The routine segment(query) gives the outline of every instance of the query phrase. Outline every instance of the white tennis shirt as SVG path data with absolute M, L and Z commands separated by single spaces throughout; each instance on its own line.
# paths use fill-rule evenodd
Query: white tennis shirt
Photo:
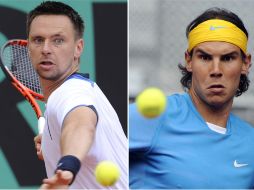
M 60 149 L 60 141 L 61 129 L 64 119 L 69 112 L 78 106 L 93 106 L 96 110 L 98 117 L 98 122 L 96 128 L 96 133 L 94 141 L 91 148 L 82 163 L 81 168 L 77 175 L 75 180 L 69 188 L 78 189 L 107 189 L 96 182 L 94 171 L 97 164 L 102 161 L 107 160 L 114 162 L 119 167 L 121 175 L 117 183 L 108 189 L 128 189 L 128 142 L 118 118 L 117 114 L 109 102 L 96 83 L 79 75 L 74 75 L 66 81 L 50 95 L 46 107 L 45 113 L 46 125 L 43 132 L 42 141 L 42 150 L 46 168 L 47 176 L 50 177 L 54 174 L 58 161 L 62 157 Z

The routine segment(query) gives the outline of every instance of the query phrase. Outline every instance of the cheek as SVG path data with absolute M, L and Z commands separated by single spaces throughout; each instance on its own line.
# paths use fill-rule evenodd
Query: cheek
M 227 67 L 229 68 L 226 68 L 224 73 L 225 77 L 228 81 L 236 81 L 240 79 L 241 72 L 241 70 L 242 72 L 241 67 L 231 67 L 233 68 Z
M 240 73 L 239 72 L 233 73 L 233 72 L 229 74 L 227 75 L 229 76 L 225 77 L 227 82 L 234 88 L 236 87 L 236 89 L 239 85 L 240 79 Z
M 40 52 L 41 52 L 40 48 L 32 46 L 31 48 L 30 46 L 29 53 L 30 59 L 36 60 L 37 59 L 40 57 Z
M 69 49 L 63 49 L 58 52 L 55 58 L 56 58 L 57 61 L 61 66 L 60 70 L 61 68 L 64 69 L 68 67 L 70 67 L 71 64 L 72 66 L 74 59 L 74 51 L 72 49 L 68 48 Z
M 207 78 L 206 76 L 208 75 L 204 75 L 201 71 L 196 71 L 198 72 L 193 72 L 192 75 L 192 86 L 195 90 L 197 92 L 202 92 L 202 89 L 204 89 L 206 85 Z
M 194 87 L 195 91 L 199 91 L 200 93 L 204 92 L 204 88 L 205 90 L 209 84 L 211 80 L 209 72 L 209 70 L 206 66 L 202 65 L 198 65 L 195 67 L 193 67 L 192 76 L 192 81 L 193 89 Z
M 63 49 L 59 51 L 59 55 L 61 55 L 61 57 L 59 58 L 64 59 L 69 59 L 74 57 L 74 48 L 72 47 L 67 47 L 63 48 Z
M 241 72 L 241 68 L 237 68 L 231 69 L 228 68 L 227 72 L 224 73 L 224 78 L 227 85 L 228 89 L 231 89 L 231 91 L 235 91 L 238 87 L 239 85 Z
M 193 67 L 192 70 L 192 76 L 195 81 L 196 79 L 198 83 L 204 82 L 209 76 L 209 74 L 206 68 L 199 66 L 201 67 Z

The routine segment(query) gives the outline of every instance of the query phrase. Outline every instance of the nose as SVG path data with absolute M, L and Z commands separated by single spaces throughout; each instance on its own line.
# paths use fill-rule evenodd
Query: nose
M 42 54 L 45 55 L 51 54 L 51 47 L 49 41 L 44 41 L 43 45 L 42 46 Z
M 215 59 L 212 61 L 210 75 L 211 77 L 215 77 L 217 78 L 223 76 L 222 70 L 221 68 L 221 64 L 219 59 Z

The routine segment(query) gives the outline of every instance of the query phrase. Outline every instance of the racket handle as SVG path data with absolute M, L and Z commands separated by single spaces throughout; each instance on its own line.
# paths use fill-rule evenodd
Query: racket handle
M 45 126 L 45 118 L 41 116 L 38 120 L 38 128 L 39 134 L 42 134 Z

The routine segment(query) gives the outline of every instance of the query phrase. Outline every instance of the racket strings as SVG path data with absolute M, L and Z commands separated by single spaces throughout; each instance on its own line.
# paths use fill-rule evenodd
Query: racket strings
M 34 68 L 33 67 L 29 57 L 27 46 L 17 45 L 19 44 L 15 44 L 8 46 L 5 50 L 4 56 L 6 61 L 5 64 L 13 75 L 25 86 L 33 91 L 37 93 L 42 94 L 42 92 L 40 82 L 37 74 Z

